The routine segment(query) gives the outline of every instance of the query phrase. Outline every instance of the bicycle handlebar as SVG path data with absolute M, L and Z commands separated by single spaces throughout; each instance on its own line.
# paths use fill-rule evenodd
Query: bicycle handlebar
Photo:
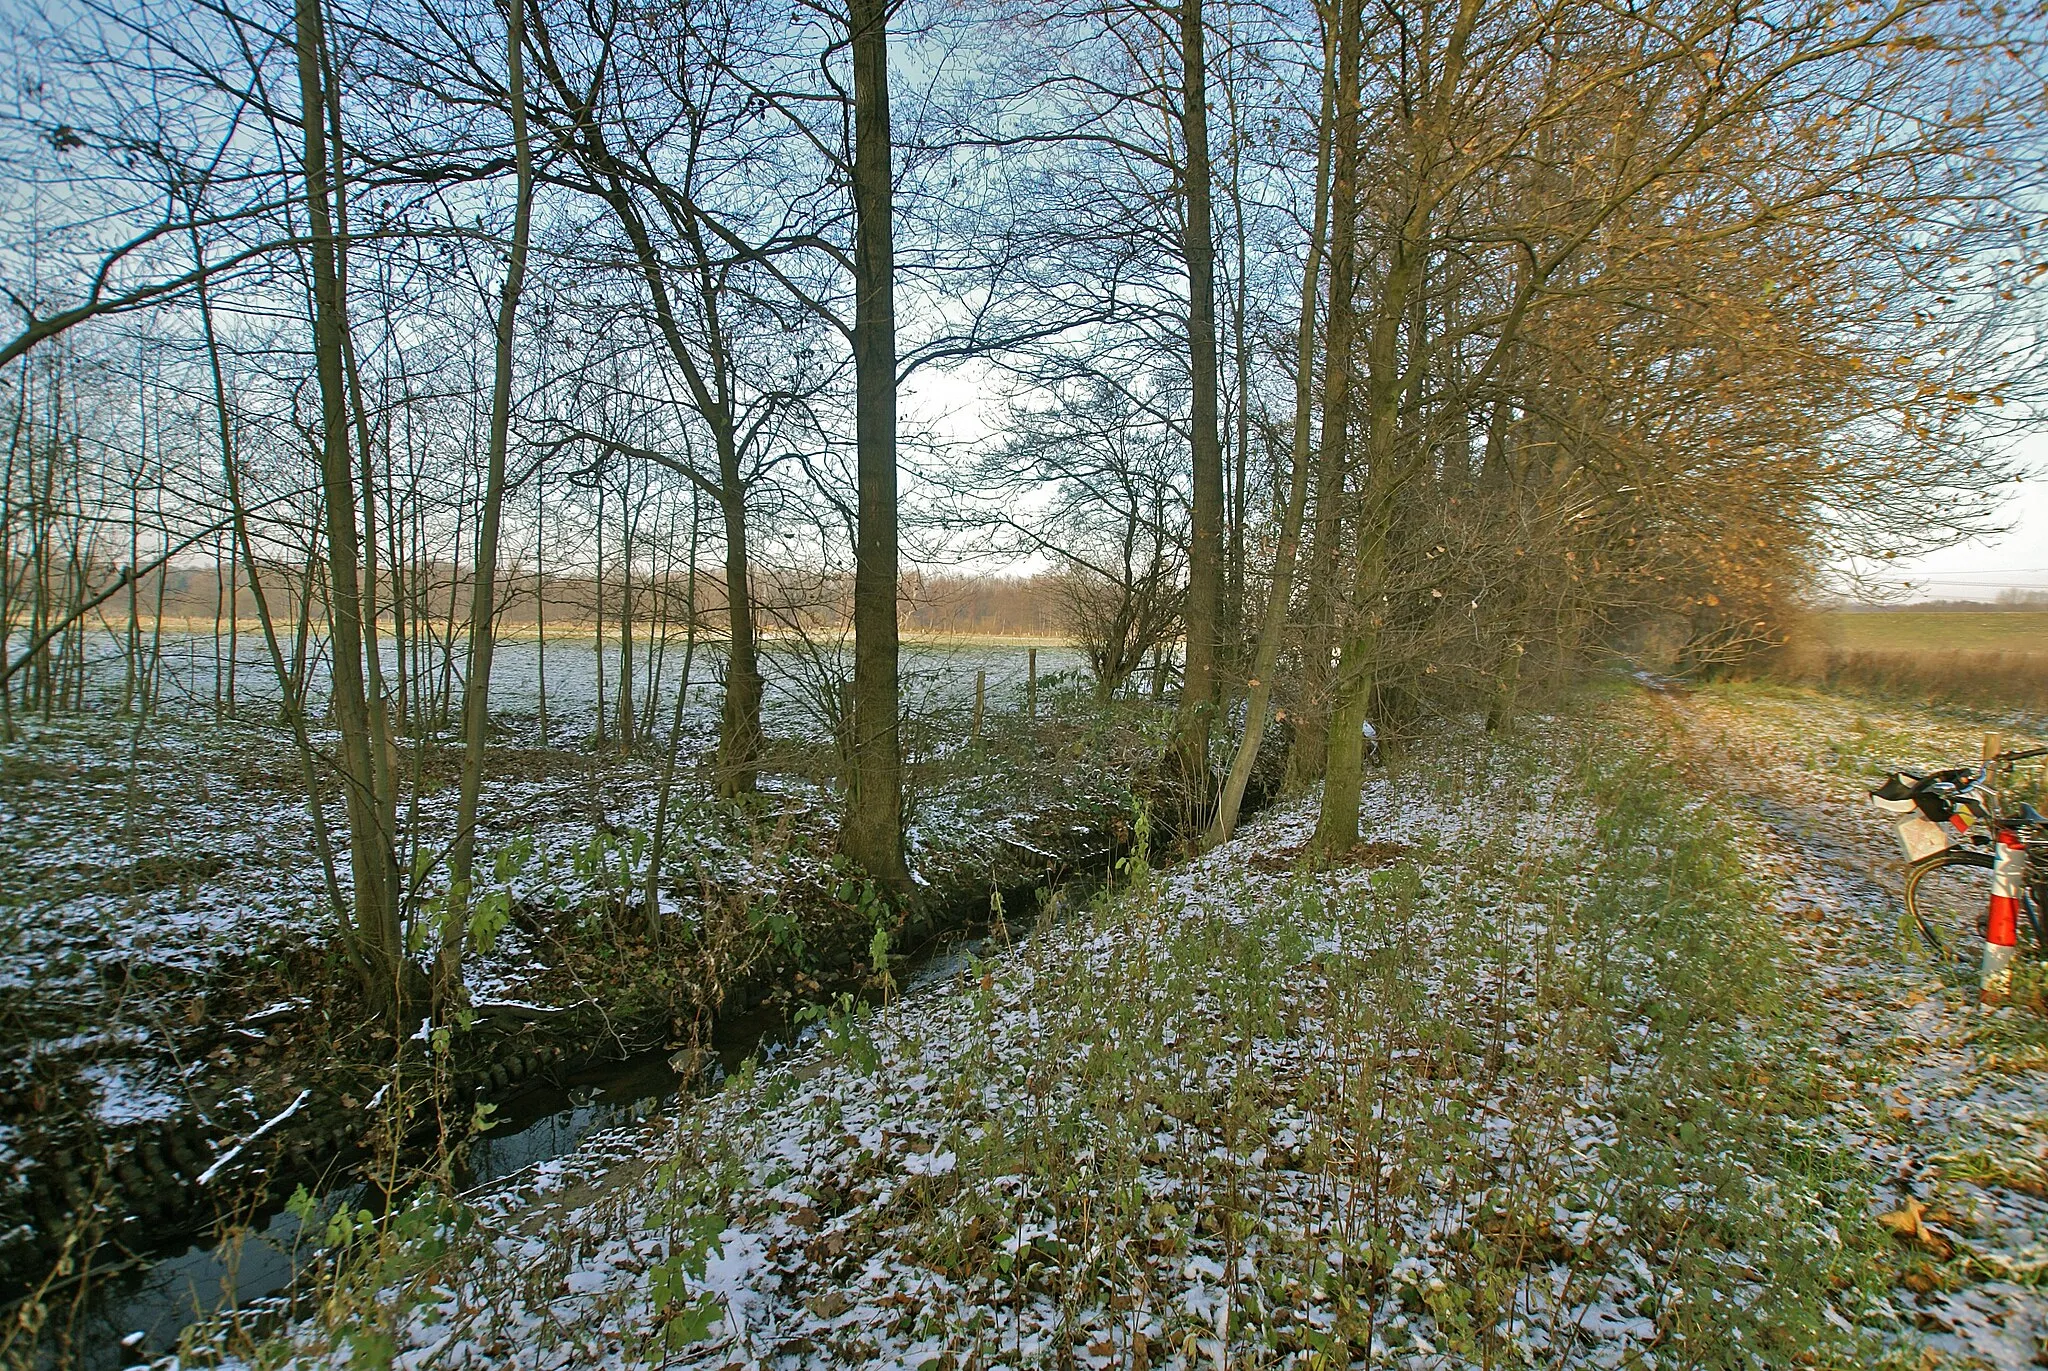
M 2040 757 L 2048 757 L 2048 746 L 2032 749 L 2003 751 L 1986 760 L 1972 773 L 1960 768 L 1951 769 L 1946 776 L 1939 772 L 1927 779 L 1927 788 L 1946 791 L 1961 805 L 1987 823 L 1998 824 L 2005 821 L 1994 818 L 1984 800 L 1975 794 L 1988 778 L 1994 766 Z
M 1969 774 L 1967 780 L 1951 781 L 1937 781 L 1933 783 L 1952 787 L 1958 794 L 1965 795 L 1984 783 L 1994 766 L 2002 764 L 2009 765 L 2015 762 L 2040 757 L 2048 757 L 2048 746 L 2030 749 L 2001 751 L 1987 760 L 1974 772 Z M 1963 768 L 1956 768 L 1957 773 Z

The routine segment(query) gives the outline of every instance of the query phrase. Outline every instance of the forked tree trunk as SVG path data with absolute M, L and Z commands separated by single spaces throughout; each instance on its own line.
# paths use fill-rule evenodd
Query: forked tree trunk
M 1359 206 L 1358 155 L 1363 37 L 1359 0 L 1338 0 L 1336 15 L 1336 72 L 1332 142 L 1333 170 L 1330 211 L 1329 302 L 1325 327 L 1323 409 L 1316 475 L 1315 516 L 1307 577 L 1307 614 L 1294 746 L 1289 759 L 1289 781 L 1303 785 L 1321 775 L 1325 764 L 1325 726 L 1330 706 L 1330 657 L 1336 638 L 1336 585 L 1350 426 L 1351 353 L 1355 334 L 1356 236 Z
M 1425 270 L 1426 230 L 1402 226 L 1374 312 L 1367 346 L 1366 399 L 1362 421 L 1365 448 L 1347 629 L 1343 640 L 1326 739 L 1326 776 L 1314 842 L 1320 851 L 1333 854 L 1348 850 L 1357 843 L 1363 769 L 1363 732 L 1379 680 L 1385 616 L 1383 605 L 1396 501 L 1426 451 L 1419 442 L 1404 450 L 1400 423 L 1405 374 L 1422 364 L 1428 341 L 1411 335 L 1407 341 L 1414 354 L 1403 367 L 1402 324 Z
M 340 737 L 334 760 L 346 800 L 354 908 L 354 929 L 367 999 L 389 1028 L 395 1028 L 418 988 L 403 943 L 387 775 L 375 753 L 375 709 L 365 678 L 365 633 L 355 487 L 343 369 L 345 322 L 332 209 L 324 82 L 326 46 L 320 0 L 296 0 L 294 33 L 304 139 L 304 167 L 314 302 L 314 348 L 321 403 L 322 429 L 319 453 L 327 547 L 331 703 Z
M 762 693 L 755 608 L 752 600 L 746 490 L 741 471 L 739 426 L 730 382 L 734 370 L 718 311 L 718 280 L 715 271 L 700 271 L 698 279 L 708 326 L 703 346 L 706 364 L 701 366 L 678 321 L 664 266 L 633 197 L 625 165 L 611 153 L 601 122 L 591 117 L 575 131 L 580 154 L 600 180 L 602 196 L 628 238 L 652 304 L 658 329 L 692 396 L 693 405 L 712 432 L 718 455 L 719 477 L 715 491 L 724 525 L 729 632 L 727 678 L 716 767 L 717 786 L 721 795 L 736 796 L 755 789 L 762 738 L 760 717 Z M 692 240 L 700 265 L 711 259 L 692 229 Z M 691 480 L 701 486 L 703 479 L 690 469 Z
M 1444 58 L 1417 104 L 1416 124 L 1397 133 L 1400 155 L 1390 172 L 1406 176 L 1404 210 L 1391 216 L 1386 272 L 1372 310 L 1366 348 L 1363 467 L 1348 618 L 1328 731 L 1326 776 L 1314 842 L 1326 854 L 1347 850 L 1357 842 L 1363 751 L 1362 733 L 1380 677 L 1385 592 L 1396 505 L 1408 483 L 1426 466 L 1430 451 L 1423 441 L 1402 444 L 1401 411 L 1408 380 L 1427 366 L 1432 344 L 1417 330 L 1404 330 L 1412 300 L 1425 292 L 1430 268 L 1431 181 L 1447 132 L 1439 123 L 1446 105 L 1445 93 L 1457 89 L 1465 67 L 1466 46 L 1480 10 L 1475 0 L 1464 0 L 1444 47 Z

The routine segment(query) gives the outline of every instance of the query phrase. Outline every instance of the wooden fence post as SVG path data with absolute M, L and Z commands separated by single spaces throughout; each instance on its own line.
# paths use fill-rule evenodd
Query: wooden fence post
M 1027 716 L 1032 718 L 1036 717 L 1037 671 L 1037 648 L 1028 648 L 1027 665 Z
M 978 741 L 981 736 L 985 704 L 986 668 L 977 668 L 972 728 L 972 737 Z

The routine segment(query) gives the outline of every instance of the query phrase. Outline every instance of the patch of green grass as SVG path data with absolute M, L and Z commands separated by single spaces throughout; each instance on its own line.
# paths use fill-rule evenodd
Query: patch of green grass
M 1982 1147 L 1959 1152 L 1938 1154 L 1930 1159 L 1930 1165 L 1949 1178 L 1984 1186 L 1996 1186 L 2038 1197 L 2048 1198 L 2048 1170 L 2037 1160 L 2014 1153 L 2000 1154 Z

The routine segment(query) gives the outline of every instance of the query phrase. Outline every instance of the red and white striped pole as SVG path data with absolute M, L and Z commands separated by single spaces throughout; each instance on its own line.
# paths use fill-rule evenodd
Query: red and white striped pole
M 1986 1005 L 2002 1005 L 2010 994 L 2013 963 L 2017 952 L 2017 928 L 2027 851 L 2016 833 L 2002 828 L 1996 834 L 1995 861 L 1980 980 L 1980 1001 Z

